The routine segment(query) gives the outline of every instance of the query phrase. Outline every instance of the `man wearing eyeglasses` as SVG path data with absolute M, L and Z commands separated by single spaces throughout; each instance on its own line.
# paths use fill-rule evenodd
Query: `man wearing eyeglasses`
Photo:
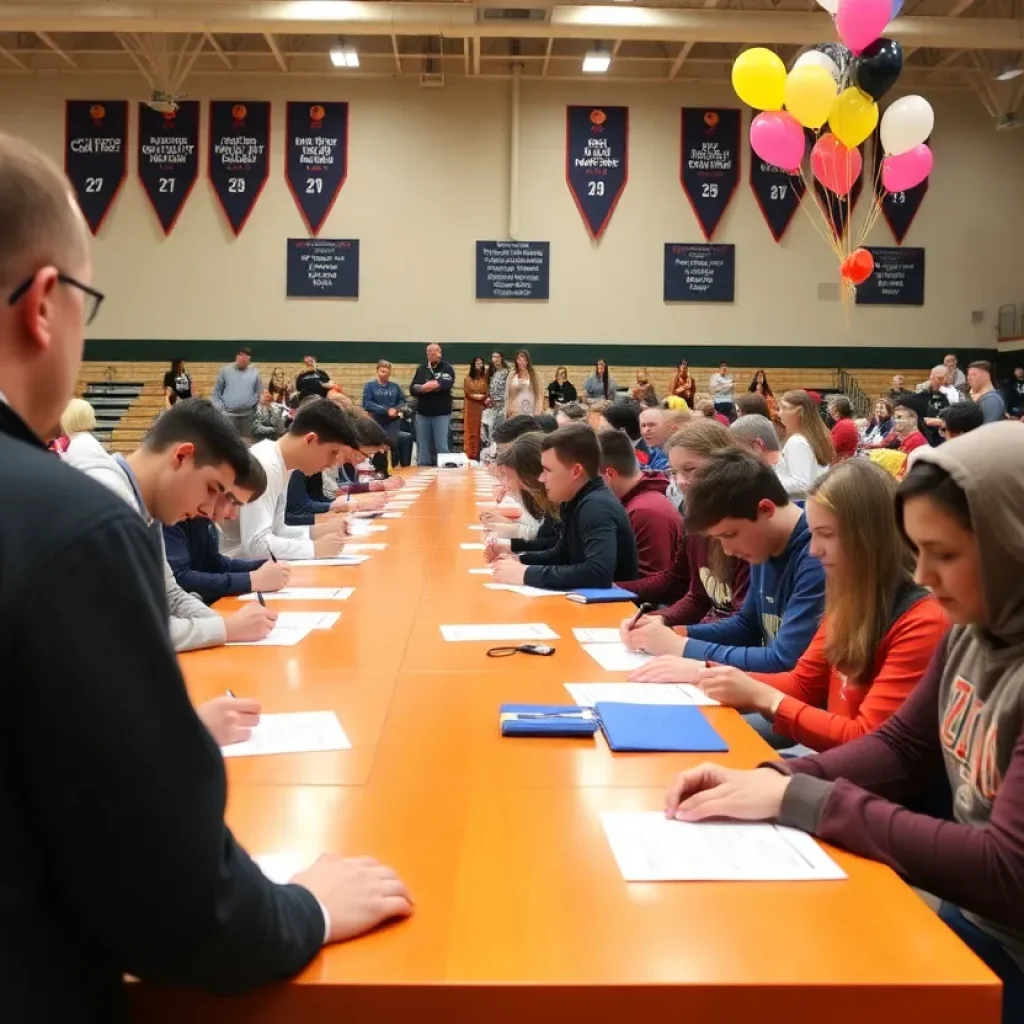
M 52 435 L 76 385 L 86 326 L 103 298 L 92 286 L 87 231 L 67 181 L 46 157 L 27 143 L 0 134 L 0 464 L 5 472 L 0 515 L 0 697 L 4 698 L 4 762 L 0 772 L 0 877 L 4 878 L 0 970 L 5 1006 L 29 1008 L 35 1021 L 116 1020 L 125 1016 L 124 974 L 173 986 L 240 993 L 303 969 L 327 942 L 351 938 L 390 917 L 412 912 L 408 893 L 392 871 L 373 862 L 324 856 L 284 887 L 270 883 L 223 823 L 226 792 L 222 754 L 192 708 L 169 638 L 159 546 L 139 513 L 106 487 L 49 455 L 40 439 Z

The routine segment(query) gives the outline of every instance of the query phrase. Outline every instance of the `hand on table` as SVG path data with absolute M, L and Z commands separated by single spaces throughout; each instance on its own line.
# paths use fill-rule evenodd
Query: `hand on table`
M 351 510 L 356 511 L 378 511 L 385 507 L 387 500 L 386 492 L 378 491 L 373 493 L 369 493 L 357 496 L 353 496 L 350 505 Z
M 629 682 L 658 683 L 684 683 L 691 684 L 695 682 L 700 671 L 704 669 L 704 662 L 675 655 L 665 655 L 655 657 L 629 674 L 628 678 Z
M 343 524 L 337 530 L 317 537 L 313 542 L 314 558 L 329 558 L 337 556 L 341 551 L 344 542 L 346 530 L 342 528 L 348 524 Z
M 286 563 L 268 560 L 261 566 L 250 574 L 250 590 L 254 592 L 273 592 L 283 589 L 287 584 L 290 578 L 291 570 L 290 566 Z
M 677 635 L 673 630 L 666 626 L 661 616 L 644 616 L 634 629 L 628 631 L 623 641 L 629 650 L 655 655 L 672 655 L 681 658 L 686 646 L 686 639 Z
M 768 768 L 749 770 L 730 769 L 714 763 L 705 763 L 676 776 L 666 794 L 665 816 L 682 821 L 698 821 L 710 818 L 728 818 L 753 821 L 774 820 L 779 816 L 784 795 L 791 778 Z
M 247 603 L 243 609 L 225 617 L 226 642 L 252 642 L 262 639 L 270 633 L 279 615 L 256 601 Z
M 334 854 L 322 854 L 311 867 L 295 875 L 290 881 L 307 889 L 327 911 L 330 921 L 329 942 L 342 942 L 367 932 L 390 918 L 410 916 L 413 909 L 412 897 L 394 870 L 369 857 L 343 858 Z
M 489 537 L 486 541 L 484 555 L 487 562 L 494 562 L 503 556 L 511 552 L 510 541 Z
M 631 649 L 628 637 L 634 628 L 644 625 L 651 621 L 656 621 L 663 624 L 663 616 L 645 614 L 637 620 L 635 615 L 631 615 L 621 621 L 619 629 L 620 638 L 624 645 Z
M 197 713 L 218 746 L 225 746 L 245 741 L 250 738 L 252 729 L 259 724 L 261 706 L 258 701 L 233 697 L 225 695 L 206 702 L 197 708 Z
M 759 681 L 736 668 L 723 665 L 702 668 L 697 675 L 696 683 L 705 694 L 722 704 L 738 708 L 747 708 L 767 712 L 782 693 L 768 684 Z
M 493 577 L 495 582 L 514 585 L 523 585 L 526 569 L 515 556 L 499 558 L 493 565 Z
M 406 480 L 400 476 L 390 476 L 381 481 L 382 489 L 386 491 L 390 491 L 397 490 L 405 486 Z

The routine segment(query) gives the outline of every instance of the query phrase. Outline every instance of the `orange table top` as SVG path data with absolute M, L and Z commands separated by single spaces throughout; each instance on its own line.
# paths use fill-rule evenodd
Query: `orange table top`
M 471 472 L 447 470 L 388 531 L 359 540 L 388 545 L 358 567 L 306 567 L 295 570 L 294 586 L 355 586 L 351 599 L 336 605 L 280 601 L 278 610 L 340 610 L 340 622 L 290 648 L 219 648 L 182 656 L 187 683 L 197 703 L 229 689 L 261 700 L 265 711 L 334 710 L 353 743 L 351 751 L 228 759 L 228 823 L 250 852 L 373 854 L 397 869 L 417 900 L 415 916 L 345 945 L 329 947 L 297 980 L 235 1001 L 133 985 L 132 1002 L 139 1020 L 290 1022 L 413 1015 L 418 1018 L 556 1021 L 570 1014 L 611 1021 L 665 1013 L 690 1021 L 792 1021 L 794 1014 L 831 1022 L 904 1022 L 911 1013 L 945 1020 L 965 1011 L 978 1024 L 999 1020 L 999 982 L 889 869 L 835 849 L 829 851 L 849 875 L 847 881 L 788 883 L 625 883 L 603 834 L 599 812 L 612 809 L 658 809 L 672 774 L 706 755 L 611 753 L 603 739 L 501 739 L 497 706 L 506 701 L 571 703 L 563 683 L 624 680 L 599 668 L 572 636 L 573 626 L 615 626 L 625 614 L 622 606 L 579 606 L 560 597 L 529 598 L 484 589 L 487 578 L 467 571 L 483 565 L 482 554 L 458 547 L 482 538 L 468 528 L 478 513 Z M 443 641 L 440 624 L 544 622 L 560 635 L 554 657 L 487 658 L 488 643 Z M 730 750 L 714 757 L 734 766 L 751 766 L 773 755 L 734 710 L 706 709 Z

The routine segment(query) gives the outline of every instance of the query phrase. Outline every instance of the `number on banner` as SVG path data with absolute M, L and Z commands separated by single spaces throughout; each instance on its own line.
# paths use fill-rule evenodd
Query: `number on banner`
M 245 193 L 245 178 L 232 177 L 234 178 L 229 178 L 229 193 Z
M 891 202 L 898 205 L 906 203 L 906 193 L 903 191 L 890 193 L 890 198 Z
M 101 192 L 103 188 L 104 180 L 102 177 L 87 177 L 85 181 L 85 189 L 86 193 L 97 193 Z
M 321 194 L 323 189 L 323 179 L 318 177 L 316 178 L 307 178 L 306 185 L 306 194 Z
M 770 199 L 774 201 L 780 201 L 785 199 L 788 192 L 789 186 L 785 184 L 773 184 L 771 187 Z
M 172 178 L 159 178 L 159 193 L 174 193 L 176 181 Z
M 702 198 L 717 198 L 719 194 L 719 187 L 717 183 L 704 183 L 702 186 Z
M 605 181 L 592 181 L 588 183 L 588 196 L 593 197 L 603 197 L 605 193 Z

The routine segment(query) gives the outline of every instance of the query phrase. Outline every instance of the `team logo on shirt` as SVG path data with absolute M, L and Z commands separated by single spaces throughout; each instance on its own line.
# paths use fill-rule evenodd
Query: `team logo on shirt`
M 978 697 L 973 683 L 961 676 L 957 676 L 951 687 L 945 711 L 942 718 L 940 734 L 944 748 L 959 765 L 961 778 L 970 788 L 989 801 L 995 800 L 1001 780 L 997 765 L 997 725 L 992 720 L 982 735 L 981 718 L 986 703 Z M 970 799 L 969 792 L 961 790 L 957 795 L 957 801 Z

